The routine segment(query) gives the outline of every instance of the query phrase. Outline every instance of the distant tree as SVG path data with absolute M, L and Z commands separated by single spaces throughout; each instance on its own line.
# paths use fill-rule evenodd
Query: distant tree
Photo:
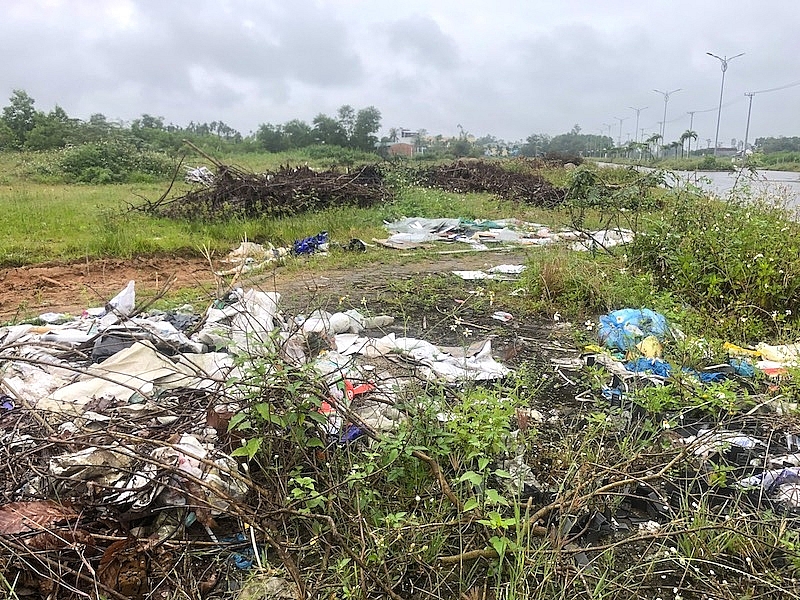
M 314 137 L 312 129 L 305 121 L 294 119 L 283 125 L 283 134 L 286 140 L 287 148 L 292 149 L 301 148 L 309 146 L 314 143 Z
M 647 143 L 649 148 L 651 148 L 650 152 L 651 158 L 654 158 L 658 150 L 660 141 L 662 140 L 662 135 L 653 133 L 650 137 L 645 140 L 645 143 Z
M 551 139 L 547 134 L 532 134 L 526 139 L 526 143 L 520 148 L 519 153 L 521 156 L 534 157 L 545 153 L 548 151 Z
M 78 127 L 77 120 L 70 119 L 64 110 L 57 104 L 51 113 L 37 112 L 34 118 L 34 126 L 28 134 L 24 145 L 25 149 L 41 150 L 64 147 L 75 140 Z
M 415 151 L 419 151 L 422 149 L 427 147 L 428 141 L 428 131 L 424 128 L 417 129 L 417 134 L 414 138 L 414 143 Z M 441 145 L 444 136 L 438 135 L 437 137 Z
M 353 135 L 357 116 L 353 107 L 349 105 L 343 105 L 337 110 L 338 122 L 344 132 L 347 139 L 350 140 Z
M 452 143 L 450 148 L 453 155 L 457 158 L 466 157 L 471 155 L 473 149 L 473 145 L 465 136 L 461 136 L 459 139 Z
M 9 99 L 10 104 L 2 109 L 2 120 L 8 128 L 13 134 L 12 147 L 21 148 L 24 144 L 30 131 L 34 128 L 36 111 L 34 107 L 35 101 L 24 90 L 14 89 Z
M 755 146 L 757 146 L 761 152 L 766 154 L 778 152 L 796 152 L 800 151 L 800 137 L 782 137 L 769 137 L 757 138 L 755 141 Z
M 343 147 L 347 145 L 347 135 L 340 122 L 320 112 L 313 120 L 313 131 L 315 142 L 328 145 L 337 145 Z
M 120 129 L 119 125 L 109 122 L 105 115 L 101 113 L 95 113 L 90 116 L 88 120 L 77 124 L 77 130 L 75 133 L 75 139 L 74 143 L 78 144 L 81 143 L 96 142 L 106 138 L 114 132 Z
M 11 149 L 15 147 L 17 139 L 14 133 L 3 120 L 0 119 L 0 150 Z
M 287 145 L 281 125 L 273 125 L 268 123 L 260 125 L 255 135 L 258 145 L 269 152 L 280 152 L 287 149 Z
M 163 117 L 157 117 L 145 113 L 138 119 L 134 120 L 131 126 L 132 129 L 145 129 L 164 130 L 164 121 Z
M 549 141 L 547 152 L 554 152 L 568 154 L 580 154 L 586 151 L 587 147 L 590 147 L 590 142 L 595 136 L 579 134 L 580 128 L 577 124 L 570 133 L 557 135 Z
M 679 139 L 681 146 L 681 156 L 683 156 L 684 145 L 688 139 L 689 145 L 689 149 L 687 153 L 690 157 L 691 145 L 691 140 L 697 140 L 697 133 L 691 130 L 687 130 L 682 133 Z
M 389 129 L 387 139 L 388 141 L 393 143 L 397 142 L 398 138 L 398 132 L 397 128 L 393 128 L 395 127 Z
M 369 106 L 358 111 L 349 140 L 350 145 L 354 148 L 369 152 L 375 150 L 375 146 L 378 140 L 376 133 L 379 131 L 381 123 L 381 114 L 379 110 L 373 106 Z

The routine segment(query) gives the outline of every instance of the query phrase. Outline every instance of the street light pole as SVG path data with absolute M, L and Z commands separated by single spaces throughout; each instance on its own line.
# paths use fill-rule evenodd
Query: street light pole
M 640 112 L 650 107 L 645 107 L 637 108 L 629 106 L 630 109 L 636 112 L 636 126 L 634 134 L 635 134 L 635 136 L 639 129 L 639 122 Z M 637 138 L 637 143 L 639 140 L 637 136 Z
M 612 141 L 611 147 L 612 145 L 613 147 L 613 138 L 611 135 L 611 131 L 612 125 L 604 122 L 603 124 L 602 124 L 604 128 L 607 128 L 608 132 L 608 136 Z
M 624 120 L 628 120 L 628 117 L 621 118 L 619 117 L 612 117 L 620 122 L 619 123 L 619 124 L 618 147 L 622 147 L 621 146 L 622 124 Z
M 719 131 L 723 98 L 725 75 L 728 67 L 728 63 L 732 60 L 745 54 L 743 53 L 738 54 L 729 58 L 727 56 L 723 57 L 718 56 L 709 52 L 705 53 L 719 60 L 721 65 L 722 77 L 720 92 L 718 111 L 718 115 L 716 127 L 715 141 L 714 156 L 717 156 L 718 147 Z
M 682 88 L 678 88 L 670 91 L 662 91 L 654 89 L 655 92 L 663 95 L 664 99 L 664 111 L 660 134 L 661 138 L 662 145 L 666 143 L 665 136 L 666 119 L 667 111 L 667 106 L 670 95 L 677 92 L 682 90 Z
M 747 118 L 746 131 L 743 150 L 743 157 L 746 161 L 747 155 L 746 153 L 749 136 L 749 131 L 751 112 L 753 97 L 756 92 L 746 92 L 745 95 L 749 97 L 749 101 Z
M 688 111 L 688 114 L 690 114 L 690 123 L 689 132 L 693 132 L 693 120 L 695 112 L 700 112 L 698 111 Z M 691 157 L 691 139 L 692 141 L 691 135 L 688 139 L 688 155 L 690 159 Z

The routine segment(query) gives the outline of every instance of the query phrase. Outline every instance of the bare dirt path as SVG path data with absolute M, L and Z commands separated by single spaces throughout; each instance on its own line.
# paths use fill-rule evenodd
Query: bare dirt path
M 0 321 L 15 321 L 36 316 L 48 311 L 78 314 L 87 307 L 100 306 L 122 289 L 131 279 L 136 281 L 137 296 L 152 295 L 163 287 L 166 281 L 174 277 L 170 290 L 193 288 L 207 290 L 210 297 L 216 292 L 216 281 L 211 268 L 205 258 L 169 257 L 139 257 L 131 259 L 107 259 L 65 263 L 50 263 L 0 270 Z M 400 264 L 394 262 L 368 263 L 356 269 L 322 269 L 307 267 L 288 269 L 282 266 L 242 281 L 242 285 L 257 285 L 289 295 L 312 292 L 357 294 L 362 290 L 385 284 L 389 280 L 422 274 L 487 268 L 499 264 L 525 262 L 526 251 L 511 252 L 505 251 L 439 255 L 433 258 Z

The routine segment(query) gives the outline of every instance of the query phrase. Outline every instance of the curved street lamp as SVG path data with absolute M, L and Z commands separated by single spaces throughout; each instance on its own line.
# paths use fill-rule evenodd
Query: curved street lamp
M 664 99 L 664 112 L 663 119 L 661 122 L 661 140 L 662 144 L 666 144 L 665 135 L 666 120 L 667 110 L 667 106 L 670 95 L 677 92 L 682 90 L 682 88 L 678 88 L 670 91 L 663 91 L 654 89 L 653 91 L 663 95 Z
M 639 140 L 637 134 L 639 130 L 639 122 L 640 112 L 650 107 L 642 107 L 638 108 L 630 106 L 629 107 L 627 107 L 636 112 L 636 129 L 634 133 L 637 137 L 636 141 L 638 142 Z
M 709 52 L 705 53 L 719 60 L 721 65 L 722 77 L 720 92 L 717 123 L 716 127 L 714 156 L 717 156 L 720 123 L 724 89 L 725 75 L 730 61 L 745 54 L 744 52 L 730 57 L 721 57 Z

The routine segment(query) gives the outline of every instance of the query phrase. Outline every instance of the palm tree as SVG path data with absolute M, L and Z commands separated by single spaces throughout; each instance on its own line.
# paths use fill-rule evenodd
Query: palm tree
M 654 134 L 645 140 L 645 142 L 650 150 L 651 159 L 655 157 L 651 148 L 658 149 L 658 145 L 662 138 L 661 134 Z
M 679 140 L 681 144 L 681 154 L 683 157 L 683 146 L 687 139 L 689 141 L 688 146 L 687 155 L 690 156 L 691 148 L 691 140 L 697 140 L 697 133 L 692 130 L 687 130 L 680 136 Z

